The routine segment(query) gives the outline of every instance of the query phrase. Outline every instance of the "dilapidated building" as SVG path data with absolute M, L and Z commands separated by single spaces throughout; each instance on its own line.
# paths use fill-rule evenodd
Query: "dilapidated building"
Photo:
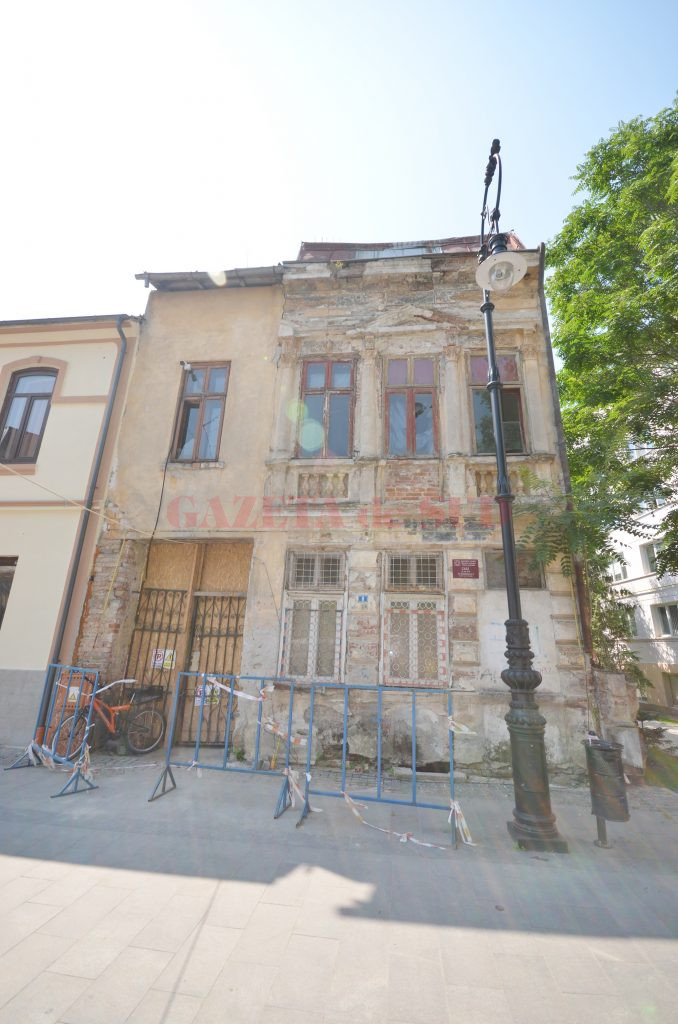
M 139 275 L 152 287 L 123 420 L 77 653 L 78 663 L 100 667 L 108 678 L 125 675 L 170 688 L 180 670 L 360 683 L 456 687 L 455 714 L 474 732 L 457 737 L 456 760 L 478 772 L 509 770 L 503 682 L 506 613 L 501 546 L 494 501 L 495 470 L 481 304 L 475 277 L 477 237 L 396 244 L 303 244 L 297 259 L 274 267 L 231 271 L 222 275 L 165 273 Z M 564 458 L 543 292 L 543 249 L 524 250 L 529 272 L 512 292 L 496 298 L 495 324 L 503 391 L 504 426 L 517 511 L 535 485 L 562 491 Z M 550 762 L 563 771 L 581 763 L 587 710 L 586 676 L 571 582 L 554 566 L 535 570 L 526 551 L 518 558 L 524 613 L 530 623 Z M 420 764 L 435 767 L 446 762 L 447 726 L 438 711 L 422 708 L 417 723 Z M 352 755 L 369 759 L 373 741 L 358 708 L 353 712 L 349 740 Z M 398 760 L 399 712 L 396 695 L 385 719 L 393 759 Z M 326 737 L 319 726 L 318 751 L 332 754 L 331 708 Z

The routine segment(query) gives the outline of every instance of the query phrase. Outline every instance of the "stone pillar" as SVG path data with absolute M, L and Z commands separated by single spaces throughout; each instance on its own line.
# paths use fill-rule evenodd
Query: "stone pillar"
M 530 437 L 526 438 L 528 450 L 543 452 L 553 450 L 555 440 L 548 432 L 548 420 L 553 418 L 548 416 L 542 392 L 542 377 L 537 356 L 529 346 L 522 349 L 523 359 L 523 399 L 526 409 L 526 419 Z
M 461 454 L 466 455 L 471 452 L 468 395 L 464 372 L 462 348 L 457 344 L 447 346 L 444 352 L 443 377 L 443 389 L 442 394 L 444 409 L 441 418 L 444 433 L 441 439 L 443 451 L 447 455 Z
M 381 405 L 378 392 L 376 366 L 376 353 L 373 339 L 366 339 L 361 359 L 358 365 L 359 381 L 359 405 L 356 425 L 354 446 L 361 458 L 374 458 L 378 457 L 380 445 L 380 421 L 379 412 Z
M 289 349 L 282 354 L 277 370 L 276 405 L 272 450 L 273 458 L 285 459 L 292 457 L 294 446 L 296 421 L 290 417 L 291 405 L 298 396 L 297 352 Z

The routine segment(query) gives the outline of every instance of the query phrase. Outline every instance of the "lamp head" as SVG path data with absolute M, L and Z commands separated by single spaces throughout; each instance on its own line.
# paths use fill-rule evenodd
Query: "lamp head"
M 476 281 L 482 290 L 501 292 L 506 292 L 521 280 L 527 272 L 527 262 L 522 254 L 514 250 L 508 250 L 506 242 L 506 235 L 498 234 L 491 238 L 489 244 L 489 253 L 485 255 L 481 252 L 480 261 L 476 274 Z

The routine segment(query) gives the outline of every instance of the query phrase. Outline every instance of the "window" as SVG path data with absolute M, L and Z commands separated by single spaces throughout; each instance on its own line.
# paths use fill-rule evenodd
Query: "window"
M 501 399 L 504 440 L 507 453 L 521 453 L 525 451 L 525 439 L 520 382 L 517 359 L 515 355 L 499 355 L 497 360 L 502 386 Z M 495 452 L 494 435 L 490 405 L 490 397 L 486 388 L 488 375 L 488 357 L 479 355 L 470 357 L 470 370 L 476 449 L 477 453 L 491 453 Z
M 305 458 L 318 458 L 349 457 L 352 452 L 352 438 L 354 391 L 354 364 L 349 361 L 313 361 L 302 364 L 302 400 L 303 412 L 300 420 L 298 442 L 298 456 Z
M 655 606 L 655 609 L 659 623 L 659 631 L 657 635 L 666 636 L 678 636 L 678 604 L 665 605 Z
M 532 559 L 531 551 L 518 551 L 516 556 L 519 588 L 528 589 L 544 589 L 543 573 L 540 567 L 533 567 L 531 563 Z M 505 589 L 506 584 L 503 552 L 498 550 L 485 551 L 486 588 L 491 589 Z
M 291 552 L 288 557 L 287 586 L 289 590 L 302 590 L 327 589 L 343 591 L 344 587 L 344 552 Z
M 436 361 L 432 358 L 408 357 L 388 360 L 386 370 L 386 391 L 385 396 L 387 451 L 389 457 L 411 457 L 436 455 L 438 447 Z
M 17 562 L 17 558 L 8 558 L 0 557 L 0 626 L 1 628 L 4 617 L 12 584 Z
M 387 599 L 385 610 L 385 684 L 409 684 L 417 682 L 423 685 L 443 683 L 446 678 L 446 649 L 444 599 L 402 597 Z
M 662 541 L 655 542 L 646 544 L 642 546 L 642 559 L 646 572 L 656 574 L 657 570 L 657 556 L 662 546 Z
M 289 553 L 287 563 L 287 587 L 285 595 L 281 666 L 281 673 L 301 679 L 318 679 L 337 680 L 340 674 L 342 625 L 344 606 L 344 552 L 323 552 L 301 551 Z
M 174 460 L 187 462 L 214 461 L 218 458 L 226 396 L 229 379 L 230 364 L 216 365 L 193 365 L 191 369 L 185 371 L 174 449 Z
M 619 582 L 628 578 L 627 565 L 622 561 L 614 561 L 610 567 L 610 575 L 613 582 Z
M 442 590 L 442 557 L 439 553 L 425 554 L 420 554 L 398 553 L 400 554 L 389 554 L 387 560 L 387 581 L 386 585 L 388 590 Z
M 43 436 L 57 374 L 57 370 L 47 370 L 40 368 L 15 373 L 12 377 L 0 420 L 0 461 L 32 463 L 36 462 Z
M 625 606 L 625 614 L 628 620 L 628 625 L 630 636 L 635 637 L 638 635 L 637 624 L 635 610 L 635 606 Z

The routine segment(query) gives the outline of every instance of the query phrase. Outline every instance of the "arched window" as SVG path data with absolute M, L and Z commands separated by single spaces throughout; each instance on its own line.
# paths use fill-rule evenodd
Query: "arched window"
M 57 374 L 53 369 L 36 368 L 17 372 L 11 377 L 10 385 L 0 418 L 0 461 L 29 463 L 36 462 L 45 427 Z

